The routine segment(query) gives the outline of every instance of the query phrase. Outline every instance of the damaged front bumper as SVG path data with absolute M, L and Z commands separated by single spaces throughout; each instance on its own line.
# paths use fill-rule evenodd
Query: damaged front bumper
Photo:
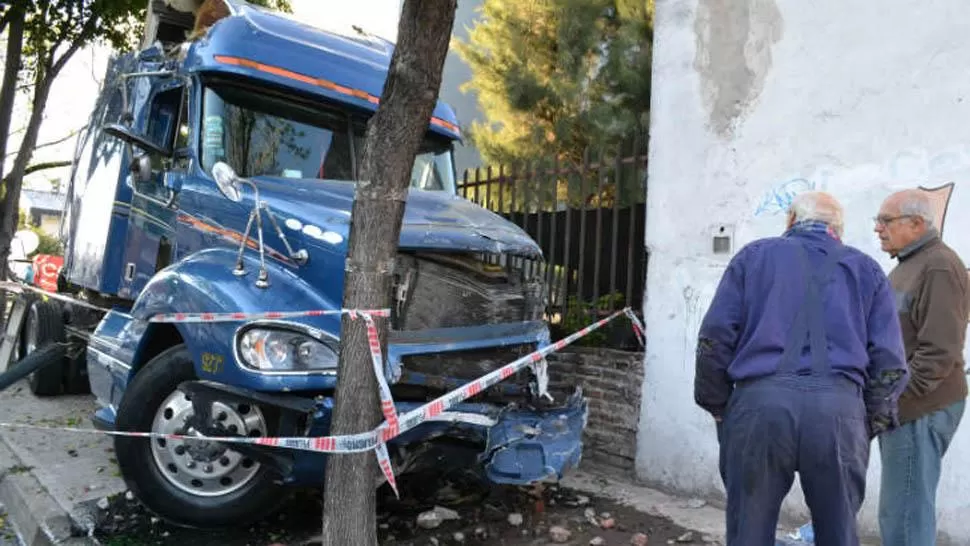
M 557 480 L 580 464 L 583 449 L 582 437 L 588 417 L 588 403 L 579 388 L 557 407 L 538 409 L 522 407 L 513 404 L 503 407 L 478 403 L 462 403 L 419 425 L 387 443 L 393 457 L 396 474 L 403 474 L 440 463 L 425 456 L 428 446 L 442 440 L 460 441 L 478 448 L 477 462 L 482 465 L 485 477 L 494 484 L 525 485 L 547 480 Z M 400 402 L 395 405 L 401 414 L 421 407 L 416 403 Z
M 583 449 L 582 437 L 588 418 L 588 403 L 578 387 L 574 392 L 554 407 L 534 408 L 515 404 L 501 405 L 468 402 L 460 403 L 388 441 L 395 473 L 400 476 L 414 470 L 440 467 L 449 463 L 428 455 L 435 444 L 460 442 L 473 450 L 486 478 L 495 484 L 524 485 L 560 478 L 579 464 Z M 310 399 L 276 394 L 260 393 L 203 380 L 183 383 L 179 388 L 192 395 L 193 402 L 200 405 L 200 420 L 193 425 L 206 435 L 219 436 L 226 432 L 205 426 L 208 417 L 201 408 L 219 400 L 245 401 L 277 407 L 280 417 L 279 435 L 305 435 L 313 438 L 329 434 L 333 398 Z M 248 455 L 276 469 L 286 483 L 311 486 L 322 485 L 328 454 L 252 445 L 237 446 L 231 449 L 245 449 Z M 424 406 L 419 402 L 395 402 L 398 413 L 403 414 Z M 305 426 L 300 425 L 301 415 L 310 419 Z
M 480 457 L 484 465 L 487 477 L 494 483 L 523 485 L 550 479 L 558 480 L 568 471 L 577 467 L 582 457 L 582 435 L 588 418 L 588 405 L 579 388 L 562 407 L 542 410 L 525 410 L 510 408 L 504 410 L 494 426 L 488 429 L 486 448 Z

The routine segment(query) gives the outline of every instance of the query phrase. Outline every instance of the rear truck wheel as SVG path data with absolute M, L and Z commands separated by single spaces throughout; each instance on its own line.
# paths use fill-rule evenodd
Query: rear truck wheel
M 281 503 L 284 496 L 275 472 L 225 445 L 213 442 L 172 440 L 156 438 L 115 437 L 116 457 L 126 484 L 148 509 L 174 524 L 192 527 L 221 527 L 259 520 L 272 513 Z M 192 359 L 185 345 L 179 345 L 157 355 L 136 375 L 127 388 L 117 411 L 116 429 L 120 431 L 191 435 L 195 432 L 187 422 L 194 414 L 191 401 L 178 387 L 182 382 L 196 380 Z M 213 401 L 211 416 L 232 433 L 250 436 L 270 436 L 271 428 L 259 406 Z
M 66 339 L 62 313 L 57 302 L 36 300 L 30 306 L 24 327 L 23 338 L 23 357 L 27 356 L 49 343 L 64 343 Z M 46 365 L 29 376 L 28 381 L 31 392 L 38 396 L 52 396 L 61 394 L 63 385 L 64 359 L 59 362 Z

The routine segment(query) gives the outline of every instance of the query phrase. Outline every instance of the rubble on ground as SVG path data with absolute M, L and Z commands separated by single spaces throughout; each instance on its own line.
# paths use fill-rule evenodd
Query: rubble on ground
M 502 544 L 509 546 L 526 546 L 562 544 L 600 546 L 610 545 L 657 546 L 668 544 L 693 544 L 699 546 L 718 544 L 713 538 L 675 525 L 664 518 L 646 514 L 608 500 L 588 496 L 552 485 L 539 489 L 493 487 L 484 497 L 472 499 L 453 490 L 448 492 L 450 503 L 439 498 L 415 499 L 402 492 L 400 500 L 385 494 L 379 498 L 378 533 L 380 544 L 390 546 L 438 546 Z M 102 542 L 126 538 L 154 545 L 202 546 L 218 539 L 218 543 L 227 546 L 321 546 L 320 517 L 323 509 L 320 491 L 307 491 L 299 494 L 276 515 L 232 532 L 186 531 L 150 516 L 131 494 L 116 495 L 98 503 L 98 510 L 102 515 L 96 534 Z

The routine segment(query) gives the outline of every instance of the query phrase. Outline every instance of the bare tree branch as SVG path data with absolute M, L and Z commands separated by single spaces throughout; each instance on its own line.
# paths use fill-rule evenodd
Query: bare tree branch
M 33 149 L 34 152 L 43 148 L 57 145 L 69 140 L 77 135 L 88 126 L 84 125 L 77 129 L 73 130 L 68 134 L 61 138 L 36 145 Z M 7 160 L 19 154 L 19 150 L 9 154 Z
M 86 22 L 79 35 L 71 44 L 61 57 L 55 60 L 51 68 L 47 78 L 55 78 L 64 66 L 79 49 L 82 45 L 86 45 L 89 41 L 96 27 L 97 15 L 92 15 Z M 51 59 L 53 60 L 56 47 L 51 49 Z
M 91 74 L 92 79 L 97 83 L 100 88 L 103 85 L 103 81 L 96 75 L 94 70 L 95 64 L 95 60 L 96 52 L 94 48 L 91 48 L 90 52 L 91 54 L 91 61 L 89 67 Z
M 63 160 L 59 161 L 54 161 L 38 163 L 25 168 L 23 175 L 25 177 L 36 172 L 70 166 L 72 162 L 68 160 Z M 6 185 L 9 179 L 4 177 L 3 184 Z

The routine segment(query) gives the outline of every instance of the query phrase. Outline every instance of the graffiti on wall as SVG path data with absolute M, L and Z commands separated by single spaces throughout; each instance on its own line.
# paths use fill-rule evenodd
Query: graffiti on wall
M 792 201 L 796 195 L 803 192 L 816 190 L 816 183 L 803 178 L 795 178 L 774 186 L 766 192 L 755 211 L 755 216 L 770 215 L 774 215 L 786 213 Z

